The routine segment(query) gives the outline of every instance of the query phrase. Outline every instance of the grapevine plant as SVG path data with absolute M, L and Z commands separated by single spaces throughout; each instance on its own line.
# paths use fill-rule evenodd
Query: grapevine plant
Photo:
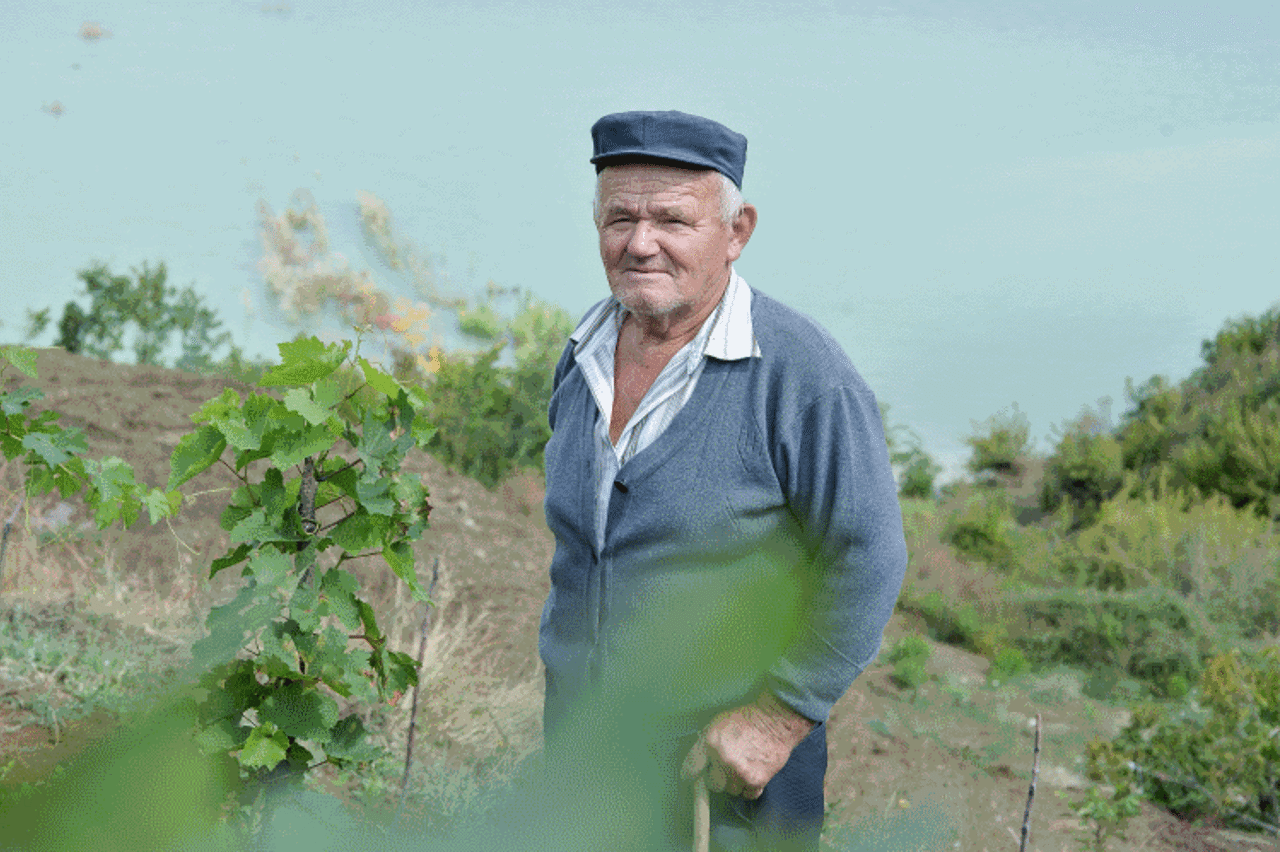
M 347 563 L 381 557 L 419 601 L 427 598 L 416 577 L 412 543 L 426 530 L 430 508 L 426 486 L 400 469 L 408 451 L 426 446 L 434 431 L 419 414 L 427 400 L 421 388 L 405 386 L 352 350 L 350 342 L 325 345 L 314 337 L 280 345 L 281 364 L 265 372 L 256 391 L 243 398 L 230 388 L 192 415 L 197 428 L 180 441 L 171 458 L 170 492 L 216 463 L 232 469 L 239 482 L 220 521 L 230 535 L 230 551 L 212 561 L 210 577 L 237 565 L 246 579 L 233 599 L 210 610 L 207 637 L 196 643 L 192 653 L 203 674 L 198 695 L 199 741 L 205 752 L 233 757 L 247 780 L 297 775 L 324 762 L 340 767 L 376 758 L 381 751 L 368 742 L 359 716 L 342 716 L 336 697 L 384 701 L 417 683 L 416 663 L 409 655 L 391 650 Z
M 132 526 L 146 509 L 152 523 L 175 514 L 181 503 L 181 495 L 173 490 L 161 491 L 136 482 L 132 467 L 120 458 L 91 459 L 86 457 L 88 446 L 80 429 L 59 426 L 57 412 L 47 410 L 32 414 L 31 407 L 45 396 L 38 388 L 23 386 L 7 391 L 0 386 L 0 452 L 6 461 L 22 460 L 26 467 L 23 498 L 40 496 L 56 490 L 61 498 L 66 499 L 83 491 L 99 530 L 121 521 L 126 527 Z M 0 350 L 0 381 L 11 365 L 28 378 L 37 378 L 37 352 L 25 347 L 4 345 Z

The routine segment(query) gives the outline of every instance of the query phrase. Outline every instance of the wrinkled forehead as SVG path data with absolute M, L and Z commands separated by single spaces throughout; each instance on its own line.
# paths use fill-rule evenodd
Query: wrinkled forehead
M 705 204 L 718 203 L 720 175 L 713 170 L 692 169 L 653 163 L 636 163 L 606 167 L 598 175 L 601 207 L 620 206 L 629 208 L 639 205 L 675 205 L 700 207 Z

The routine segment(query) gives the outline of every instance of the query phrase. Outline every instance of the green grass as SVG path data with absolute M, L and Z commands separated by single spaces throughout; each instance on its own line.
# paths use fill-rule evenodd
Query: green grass
M 52 728 L 101 709 L 116 711 L 134 702 L 138 696 L 159 686 L 168 671 L 180 661 L 174 647 L 139 630 L 126 627 L 108 616 L 99 616 L 68 605 L 34 606 L 18 602 L 0 611 L 0 682 L 5 684 L 2 700 L 20 710 L 34 714 L 42 725 Z

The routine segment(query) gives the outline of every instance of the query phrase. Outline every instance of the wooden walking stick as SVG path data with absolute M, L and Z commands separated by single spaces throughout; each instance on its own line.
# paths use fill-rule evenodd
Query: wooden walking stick
M 709 852 L 710 834 L 710 818 L 709 793 L 704 772 L 694 779 L 694 814 L 693 837 L 693 852 Z

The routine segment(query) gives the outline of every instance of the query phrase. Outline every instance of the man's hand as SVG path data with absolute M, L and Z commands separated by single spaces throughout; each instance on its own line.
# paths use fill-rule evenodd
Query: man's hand
M 785 764 L 794 748 L 814 728 L 814 723 L 791 710 L 769 693 L 763 693 L 755 702 L 723 712 L 713 719 L 685 759 L 682 769 L 683 777 L 692 778 L 706 772 L 708 788 L 749 799 L 758 799 L 766 785 Z

